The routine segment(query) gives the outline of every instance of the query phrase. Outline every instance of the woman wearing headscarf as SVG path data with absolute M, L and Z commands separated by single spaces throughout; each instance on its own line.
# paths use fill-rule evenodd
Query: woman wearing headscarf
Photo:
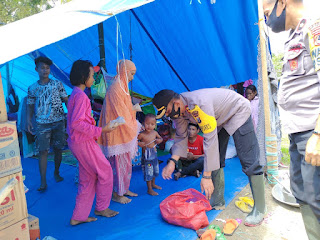
M 99 126 L 103 126 L 120 116 L 125 119 L 125 124 L 120 126 L 112 132 L 108 133 L 103 133 L 98 141 L 106 157 L 110 161 L 113 171 L 114 180 L 113 193 L 113 201 L 114 201 L 124 204 L 128 203 L 132 200 L 125 196 L 137 196 L 137 194 L 130 191 L 129 189 L 132 172 L 132 166 L 131 159 L 134 158 L 137 148 L 138 124 L 136 118 L 136 112 L 134 109 L 129 92 L 128 83 L 133 80 L 133 78 L 136 72 L 136 68 L 133 62 L 128 60 L 120 60 L 117 65 L 117 74 L 114 79 L 114 81 L 107 91 L 104 103 L 102 108 L 99 122 Z

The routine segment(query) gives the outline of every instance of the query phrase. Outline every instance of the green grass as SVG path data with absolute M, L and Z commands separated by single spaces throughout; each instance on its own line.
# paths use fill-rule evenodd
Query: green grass
M 289 140 L 287 134 L 286 136 L 282 138 L 281 145 L 282 156 L 282 160 L 281 160 L 283 164 L 288 165 L 290 164 L 289 146 Z

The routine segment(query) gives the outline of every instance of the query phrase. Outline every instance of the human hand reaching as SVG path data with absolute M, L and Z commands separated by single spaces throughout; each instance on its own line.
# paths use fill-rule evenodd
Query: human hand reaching
M 141 105 L 140 107 L 139 103 L 135 103 L 137 104 L 133 105 L 133 110 L 137 112 L 142 112 Z
M 316 134 L 313 134 L 309 139 L 306 146 L 305 161 L 313 166 L 320 166 L 320 135 Z
M 163 179 L 170 180 L 168 179 L 172 179 L 172 174 L 174 171 L 175 167 L 175 163 L 173 161 L 169 161 L 166 167 L 164 167 L 162 171 L 162 175 Z
M 142 148 L 146 146 L 146 143 L 144 142 L 138 142 L 138 145 Z
M 201 181 L 200 185 L 201 187 L 201 193 L 203 193 L 204 192 L 207 199 L 210 200 L 212 194 L 214 190 L 214 186 L 212 180 L 213 179 L 208 179 L 202 178 Z
M 187 159 L 190 160 L 194 160 L 194 156 L 192 152 L 188 152 L 187 155 Z
M 102 132 L 110 132 L 117 128 L 117 126 L 116 126 L 110 121 L 108 124 L 103 127 L 102 128 Z

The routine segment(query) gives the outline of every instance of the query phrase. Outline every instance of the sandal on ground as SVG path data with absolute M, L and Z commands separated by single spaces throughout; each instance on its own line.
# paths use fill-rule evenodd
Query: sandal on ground
M 247 204 L 243 201 L 235 201 L 235 206 L 243 212 L 245 213 L 249 213 L 253 210 L 249 209 L 249 208 Z
M 232 236 L 236 229 L 238 228 L 239 224 L 235 219 L 227 219 L 225 224 L 224 225 L 223 230 L 224 234 L 228 236 Z
M 215 240 L 216 236 L 216 231 L 213 229 L 209 229 L 207 230 L 201 235 L 200 240 Z
M 208 229 L 213 229 L 217 232 L 221 232 L 221 230 L 219 226 L 214 224 L 210 224 L 208 227 Z
M 47 189 L 47 183 L 46 185 L 41 187 L 41 186 L 36 190 L 42 193 L 46 191 Z
M 254 200 L 250 197 L 239 197 L 239 200 L 244 202 L 251 207 L 255 206 L 254 205 Z
M 219 226 L 214 224 L 210 224 L 208 227 L 208 229 L 212 229 L 216 231 L 216 239 L 214 240 L 226 240 L 226 239 L 223 234 Z

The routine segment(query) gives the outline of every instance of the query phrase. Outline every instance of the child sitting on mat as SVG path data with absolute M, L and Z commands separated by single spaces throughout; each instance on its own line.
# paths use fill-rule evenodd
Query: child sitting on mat
M 71 83 L 74 87 L 68 103 L 67 130 L 69 136 L 68 141 L 69 148 L 78 161 L 79 165 L 79 184 L 75 207 L 70 223 L 72 225 L 89 222 L 98 220 L 93 217 L 89 217 L 95 195 L 96 195 L 96 204 L 94 214 L 106 217 L 113 217 L 119 213 L 108 208 L 112 197 L 113 179 L 113 172 L 110 164 L 105 157 L 96 141 L 102 132 L 110 132 L 116 128 L 113 120 L 103 128 L 95 126 L 95 121 L 91 115 L 91 109 L 90 100 L 84 92 L 86 87 L 90 88 L 94 81 L 94 72 L 92 64 L 88 61 L 79 60 L 74 62 L 70 74 L 70 79 Z
M 181 177 L 189 176 L 193 176 L 200 177 L 200 174 L 203 170 L 204 159 L 204 155 L 203 142 L 204 138 L 201 136 L 199 134 L 200 129 L 198 125 L 193 123 L 189 123 L 188 130 L 188 151 L 187 158 L 180 158 L 178 162 L 177 171 L 178 172 L 174 174 L 174 179 L 177 180 Z
M 155 179 L 159 174 L 159 164 L 158 160 L 157 155 L 156 145 L 162 142 L 163 140 L 156 130 L 154 130 L 156 126 L 156 120 L 155 115 L 151 114 L 147 114 L 145 117 L 143 125 L 144 125 L 145 130 L 138 135 L 138 139 L 139 143 L 138 144 L 142 149 L 142 155 L 141 162 L 142 170 L 144 174 L 144 179 L 147 183 L 148 190 L 148 194 L 154 196 L 159 194 L 152 189 L 159 189 L 159 190 L 163 189 L 155 184 Z

